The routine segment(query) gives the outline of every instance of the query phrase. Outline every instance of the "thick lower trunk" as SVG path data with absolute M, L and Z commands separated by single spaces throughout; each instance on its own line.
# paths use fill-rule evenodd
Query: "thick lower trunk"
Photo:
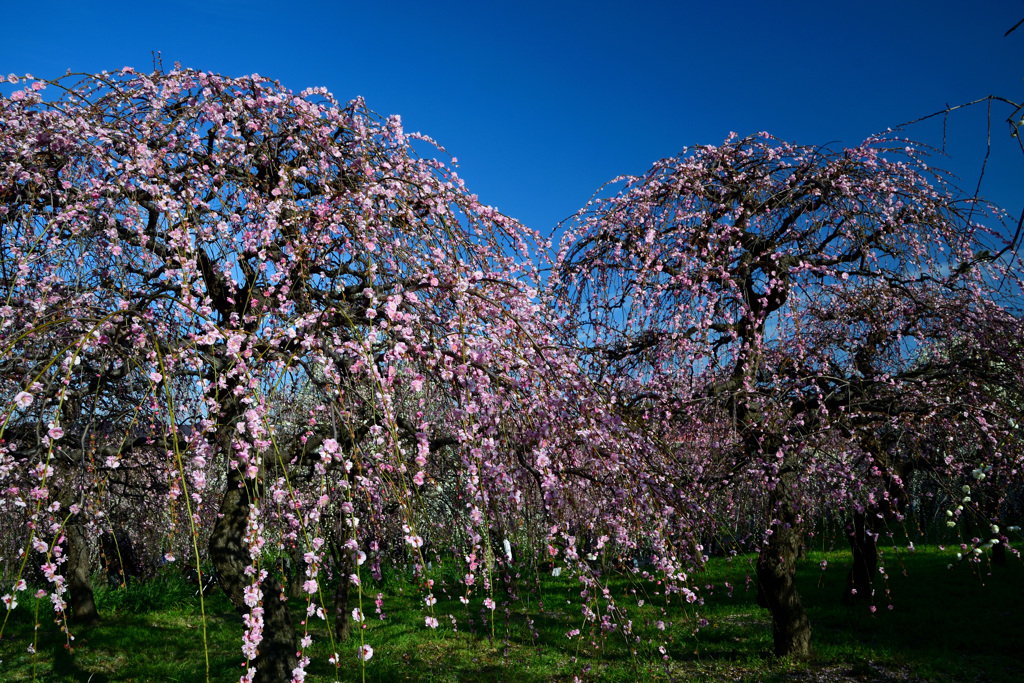
M 847 528 L 848 538 L 852 553 L 853 564 L 848 574 L 846 589 L 844 595 L 844 602 L 870 599 L 873 593 L 872 580 L 878 565 L 878 554 L 875 534 L 867 525 L 865 512 L 854 513 L 851 525 Z
M 796 562 L 802 545 L 803 537 L 796 513 L 790 500 L 789 485 L 791 475 L 784 475 L 773 496 L 777 504 L 774 510 L 779 519 L 772 527 L 766 543 L 761 549 L 757 562 L 758 602 L 771 612 L 773 623 L 774 651 L 776 655 L 807 659 L 811 654 L 811 625 L 795 585 Z
M 68 584 L 68 603 L 71 609 L 71 621 L 80 624 L 92 624 L 99 621 L 99 614 L 95 603 L 91 580 L 91 563 L 87 536 L 81 525 L 73 519 L 65 527 L 64 531 L 66 539 L 66 576 Z
M 263 594 L 264 620 L 263 640 L 259 647 L 259 653 L 255 661 L 257 672 L 255 679 L 257 683 L 285 683 L 292 680 L 292 671 L 298 667 L 296 634 L 293 621 L 286 601 L 281 600 L 282 586 L 269 575 L 262 585 Z
M 240 615 L 250 614 L 251 608 L 244 602 L 244 588 L 253 581 L 243 573 L 252 560 L 244 540 L 250 513 L 250 498 L 245 488 L 239 486 L 243 479 L 237 471 L 229 471 L 227 487 L 220 509 L 221 516 L 214 527 L 209 547 L 219 583 Z M 288 683 L 292 677 L 292 670 L 298 666 L 296 636 L 293 622 L 285 601 L 281 599 L 282 587 L 269 574 L 261 586 L 263 593 L 263 639 L 258 647 L 258 654 L 254 662 L 257 683 Z

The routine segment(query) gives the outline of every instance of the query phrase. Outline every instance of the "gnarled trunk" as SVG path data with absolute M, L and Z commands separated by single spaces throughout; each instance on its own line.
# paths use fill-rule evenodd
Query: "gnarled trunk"
M 244 602 L 244 589 L 252 580 L 243 573 L 251 560 L 244 540 L 250 513 L 250 496 L 245 487 L 240 485 L 244 480 L 237 470 L 230 470 L 226 489 L 220 510 L 221 516 L 214 527 L 209 548 L 219 582 L 236 610 L 243 616 L 252 611 Z M 292 677 L 292 670 L 298 666 L 296 636 L 293 622 L 282 594 L 282 586 L 269 574 L 262 584 L 264 617 L 263 635 L 254 664 L 257 670 L 255 680 L 259 683 L 288 683 Z
M 795 480 L 795 474 L 783 474 L 772 497 L 774 513 L 778 520 L 772 527 L 766 544 L 761 547 L 757 563 L 758 603 L 770 611 L 773 622 L 774 651 L 776 655 L 803 658 L 811 656 L 811 625 L 795 585 L 796 562 L 802 545 L 803 535 L 792 501 L 790 488 Z

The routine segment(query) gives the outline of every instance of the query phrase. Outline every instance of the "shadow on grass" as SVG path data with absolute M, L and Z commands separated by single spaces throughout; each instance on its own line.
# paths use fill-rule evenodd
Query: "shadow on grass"
M 589 681 L 679 680 L 788 681 L 1020 681 L 1024 658 L 1020 644 L 1024 638 L 1024 566 L 1017 559 L 1002 567 L 970 563 L 948 563 L 954 554 L 922 549 L 916 555 L 886 556 L 885 573 L 878 576 L 875 599 L 846 607 L 841 600 L 849 557 L 843 553 L 812 553 L 798 571 L 798 583 L 814 628 L 815 660 L 805 665 L 772 657 L 770 619 L 755 603 L 755 591 L 746 576 L 752 569 L 747 558 L 712 563 L 708 571 L 693 577 L 708 602 L 699 607 L 622 577 L 612 578 L 619 607 L 633 622 L 641 641 L 626 640 L 619 631 L 604 637 L 580 615 L 580 586 L 574 580 L 545 578 L 541 587 L 518 586 L 524 601 L 510 601 L 507 616 L 498 591 L 494 623 L 483 621 L 479 603 L 471 611 L 450 595 L 433 608 L 442 628 L 426 629 L 422 595 L 410 587 L 385 595 L 386 621 L 373 618 L 347 642 L 331 644 L 327 623 L 311 620 L 309 681 L 362 681 L 364 669 L 356 656 L 361 634 L 376 652 L 365 665 L 366 681 L 487 682 L 541 683 L 572 680 L 576 674 Z M 166 596 L 100 594 L 100 610 L 106 619 L 94 627 L 74 627 L 73 652 L 65 649 L 65 637 L 52 622 L 39 628 L 38 656 L 25 652 L 32 637 L 31 605 L 13 612 L 0 647 L 0 678 L 6 683 L 29 681 L 113 683 L 123 681 L 205 681 L 207 676 L 199 605 L 172 585 Z M 206 600 L 206 625 L 211 681 L 237 681 L 242 672 L 241 620 L 221 593 Z M 305 601 L 295 601 L 292 611 L 301 634 Z M 326 661 L 335 649 L 341 655 L 338 670 Z M 582 626 L 583 637 L 567 637 L 567 632 Z M 669 661 L 662 661 L 659 646 L 665 646 Z M 830 563 L 825 573 L 818 567 L 824 558 Z M 458 631 L 452 631 L 451 616 L 456 618 Z M 697 629 L 699 618 L 711 622 Z

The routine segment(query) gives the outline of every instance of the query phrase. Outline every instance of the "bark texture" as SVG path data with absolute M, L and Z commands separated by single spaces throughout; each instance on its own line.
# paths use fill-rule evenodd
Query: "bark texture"
M 347 641 L 351 635 L 351 622 L 349 606 L 350 583 L 347 570 L 351 567 L 340 567 L 341 572 L 338 579 L 333 598 L 335 614 L 335 636 L 341 642 Z M 350 561 L 345 564 L 350 565 Z
M 138 579 L 142 574 L 141 569 L 133 543 L 129 535 L 120 528 L 116 528 L 115 532 L 107 531 L 103 532 L 100 537 L 103 565 L 107 575 L 108 584 L 112 587 L 126 586 L 128 578 Z
M 352 553 L 345 545 L 350 537 L 349 529 L 343 517 L 339 516 L 336 525 L 336 541 L 338 550 L 335 554 L 337 565 L 336 571 L 338 575 L 333 598 L 333 604 L 335 615 L 335 635 L 339 642 L 346 642 L 351 634 L 352 627 L 349 608 L 349 598 L 351 583 L 348 577 L 353 572 Z
M 304 597 L 303 585 L 305 574 L 305 562 L 303 558 L 303 551 L 296 542 L 289 551 L 290 565 L 288 569 L 287 584 L 287 594 L 289 598 L 295 598 L 300 599 Z
M 250 513 L 250 495 L 242 483 L 242 476 L 235 470 L 230 470 L 227 487 L 220 509 L 221 516 L 214 527 L 209 548 L 219 582 L 238 613 L 244 616 L 252 611 L 244 602 L 244 588 L 252 582 L 243 572 L 250 563 L 249 551 L 244 540 Z M 263 636 L 254 664 L 257 670 L 255 680 L 259 683 L 288 683 L 292 678 L 292 670 L 298 666 L 296 636 L 293 621 L 283 597 L 283 587 L 270 575 L 262 582 L 264 618 Z
M 91 580 L 91 561 L 88 540 L 85 531 L 76 519 L 72 518 L 65 527 L 67 560 L 66 567 L 66 576 L 68 584 L 68 603 L 71 609 L 71 622 L 79 624 L 93 624 L 99 622 L 99 614 L 95 603 Z
M 812 629 L 807 615 L 795 585 L 796 562 L 802 545 L 803 536 L 798 517 L 791 500 L 790 490 L 795 474 L 783 474 L 774 495 L 778 520 L 771 528 L 772 532 L 759 554 L 757 565 L 758 591 L 758 603 L 770 611 L 773 622 L 774 651 L 776 655 L 803 658 L 810 658 Z

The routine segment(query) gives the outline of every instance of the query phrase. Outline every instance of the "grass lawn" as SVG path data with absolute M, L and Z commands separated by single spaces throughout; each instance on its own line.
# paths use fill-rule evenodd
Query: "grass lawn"
M 608 633 L 598 627 L 607 602 L 581 597 L 582 587 L 573 576 L 520 578 L 510 599 L 503 589 L 494 591 L 498 608 L 492 613 L 482 606 L 482 596 L 463 606 L 456 587 L 444 579 L 457 571 L 434 571 L 437 630 L 427 629 L 423 593 L 397 573 L 365 586 L 363 608 L 369 619 L 361 636 L 375 651 L 363 670 L 355 656 L 360 636 L 338 647 L 343 665 L 337 670 L 325 660 L 332 650 L 324 621 L 309 622 L 313 641 L 307 681 L 490 681 L 530 682 L 583 680 L 606 681 L 1024 681 L 1024 564 L 1011 555 L 1006 566 L 956 562 L 954 553 L 928 545 L 911 554 L 885 553 L 885 573 L 876 580 L 876 599 L 850 607 L 840 603 L 849 559 L 847 551 L 811 552 L 798 571 L 799 586 L 814 627 L 815 660 L 798 664 L 772 657 L 769 614 L 757 606 L 752 556 L 713 560 L 706 571 L 693 577 L 706 604 L 690 606 L 679 594 L 666 596 L 658 585 L 617 576 L 611 582 L 621 624 Z M 97 589 L 97 599 L 104 621 L 93 627 L 75 627 L 72 651 L 42 602 L 35 648 L 31 653 L 34 601 L 26 598 L 11 615 L 0 641 L 0 681 L 104 682 L 206 681 L 202 615 L 192 587 L 170 575 L 151 583 L 120 590 Z M 205 600 L 205 627 L 211 681 L 237 681 L 242 672 L 241 621 L 219 590 Z M 376 617 L 373 598 L 382 591 L 385 620 Z M 596 622 L 587 621 L 581 611 L 585 602 L 600 615 Z M 634 624 L 628 644 L 620 629 L 625 620 Z

